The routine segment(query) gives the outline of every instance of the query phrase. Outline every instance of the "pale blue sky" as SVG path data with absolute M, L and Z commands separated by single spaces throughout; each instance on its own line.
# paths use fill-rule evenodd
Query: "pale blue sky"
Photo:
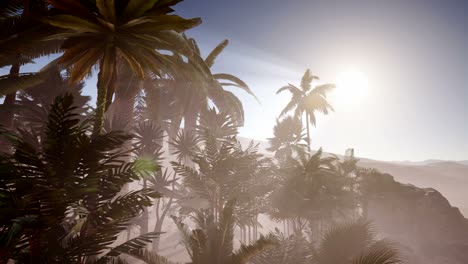
M 465 53 L 468 48 L 468 2 L 451 0 L 446 1 L 410 0 L 327 1 L 295 0 L 217 1 L 194 0 L 182 2 L 176 11 L 186 17 L 200 16 L 205 23 L 188 33 L 202 43 L 203 50 L 208 51 L 224 38 L 228 38 L 232 43 L 217 62 L 216 71 L 224 71 L 236 74 L 247 82 L 262 101 L 262 105 L 258 105 L 253 99 L 239 93 L 244 103 L 247 119 L 241 135 L 258 139 L 264 139 L 270 136 L 276 117 L 290 98 L 287 94 L 275 95 L 275 90 L 289 82 L 297 84 L 306 68 L 310 68 L 325 81 L 335 81 L 337 75 L 350 69 L 358 70 L 368 76 L 369 84 L 367 96 L 358 102 L 335 105 L 336 112 L 326 117 L 319 117 L 317 126 L 312 133 L 312 139 L 315 149 L 321 146 L 327 151 L 342 153 L 349 147 L 354 147 L 359 156 L 385 160 L 468 159 L 468 61 Z
M 187 0 L 176 7 L 176 12 L 186 17 L 201 17 L 204 22 L 197 28 L 189 31 L 188 35 L 196 38 L 205 54 L 226 37 L 232 42 L 215 64 L 214 72 L 225 72 L 234 74 L 246 81 L 261 101 L 261 106 L 252 98 L 242 93 L 238 93 L 244 104 L 246 115 L 246 125 L 241 130 L 242 136 L 263 140 L 271 136 L 275 119 L 290 98 L 287 94 L 275 95 L 276 90 L 289 82 L 297 84 L 306 68 L 310 68 L 325 81 L 333 82 L 339 74 L 352 69 L 367 75 L 369 85 L 367 95 L 358 100 L 344 102 L 334 105 L 336 111 L 327 117 L 319 116 L 317 126 L 312 131 L 313 148 L 323 147 L 325 151 L 343 153 L 346 148 L 354 147 L 358 156 L 386 160 L 421 160 L 434 158 L 455 160 L 468 159 L 468 88 L 468 61 L 466 55 L 468 44 L 468 5 L 466 1 L 406 0 L 368 0 L 364 1 L 304 0 L 248 0 L 229 1 Z M 86 88 L 86 93 L 95 95 L 95 80 L 91 79 Z

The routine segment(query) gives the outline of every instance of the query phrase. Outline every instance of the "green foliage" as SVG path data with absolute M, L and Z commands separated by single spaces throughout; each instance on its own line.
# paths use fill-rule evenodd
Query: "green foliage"
M 58 62 L 71 70 L 70 80 L 75 82 L 83 79 L 91 70 L 93 66 L 99 64 L 97 107 L 95 128 L 93 133 L 98 133 L 102 129 L 104 112 L 115 91 L 115 86 L 117 75 L 117 66 L 120 60 L 139 78 L 143 79 L 147 70 L 158 73 L 163 69 L 171 68 L 174 64 L 167 55 L 162 54 L 160 50 L 166 50 L 183 54 L 190 57 L 194 56 L 189 46 L 178 33 L 198 25 L 202 21 L 198 19 L 184 19 L 176 15 L 169 15 L 173 11 L 169 7 L 178 1 L 171 1 L 163 3 L 158 1 L 142 1 L 136 0 L 124 1 L 102 0 L 90 5 L 77 1 L 67 0 L 69 1 L 48 1 L 52 6 L 61 10 L 62 14 L 45 17 L 43 21 L 55 27 L 65 29 L 64 33 L 52 35 L 48 39 L 64 40 L 62 47 L 64 53 L 60 58 Z
M 146 189 L 120 194 L 122 187 L 128 183 L 141 178 L 150 168 L 140 161 L 125 162 L 129 153 L 120 150 L 121 146 L 132 137 L 127 134 L 115 131 L 91 137 L 85 123 L 80 123 L 80 116 L 76 113 L 73 98 L 69 93 L 61 97 L 57 97 L 51 107 L 43 138 L 32 145 L 21 136 L 13 137 L 14 153 L 1 155 L 0 164 L 0 207 L 2 211 L 0 219 L 0 243 L 6 251 L 1 258 L 21 259 L 27 256 L 35 261 L 39 258 L 48 263 L 78 263 L 85 258 L 105 252 L 123 230 L 129 226 L 131 220 L 142 212 L 143 208 L 152 204 L 151 199 L 160 197 L 156 190 Z M 110 256 L 115 256 L 117 252 L 141 247 L 143 242 L 147 242 L 156 234 L 149 234 L 115 247 Z

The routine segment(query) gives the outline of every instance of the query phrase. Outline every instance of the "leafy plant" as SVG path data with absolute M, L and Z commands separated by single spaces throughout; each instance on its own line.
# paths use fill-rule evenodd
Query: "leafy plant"
M 17 260 L 21 263 L 81 263 L 86 260 L 105 261 L 127 250 L 137 249 L 158 235 L 157 233 L 146 234 L 120 245 L 113 246 L 121 232 L 131 224 L 131 220 L 142 213 L 144 208 L 152 204 L 151 199 L 160 197 L 159 193 L 151 189 L 144 189 L 120 194 L 123 185 L 139 179 L 155 169 L 154 165 L 143 160 L 125 161 L 131 153 L 123 151 L 119 148 L 133 137 L 122 132 L 114 131 L 91 137 L 87 126 L 88 122 L 80 122 L 80 117 L 75 110 L 73 98 L 69 93 L 56 98 L 50 109 L 44 138 L 32 145 L 21 136 L 8 135 L 13 142 L 14 150 L 13 154 L 3 154 L 0 158 L 0 229 L 1 257 L 4 261 L 9 258 Z
M 320 264 L 351 263 L 349 264 L 391 264 L 400 263 L 398 252 L 395 247 L 391 242 L 384 240 L 377 240 L 374 227 L 368 222 L 362 220 L 358 220 L 331 227 L 324 235 L 319 245 L 314 254 L 313 263 Z
M 262 236 L 256 241 L 249 245 L 240 245 L 239 249 L 235 250 L 233 245 L 234 235 L 234 201 L 229 201 L 224 206 L 217 221 L 214 215 L 208 211 L 200 211 L 192 218 L 199 228 L 190 231 L 186 225 L 179 219 L 175 218 L 174 219 L 183 237 L 185 245 L 193 264 L 242 264 L 247 263 L 251 257 L 261 252 L 274 243 L 272 234 L 266 237 Z

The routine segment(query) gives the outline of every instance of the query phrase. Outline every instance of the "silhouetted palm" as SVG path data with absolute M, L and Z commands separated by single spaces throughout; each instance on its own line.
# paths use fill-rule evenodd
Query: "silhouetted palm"
M 304 130 L 300 119 L 293 117 L 289 116 L 281 120 L 277 120 L 277 123 L 273 129 L 274 138 L 269 138 L 270 147 L 267 150 L 275 153 L 275 157 L 278 159 L 284 159 L 290 157 L 299 153 L 304 153 L 305 149 L 307 145 L 303 143 L 305 140 Z
M 306 219 L 313 219 L 319 216 L 323 216 L 326 212 L 330 212 L 336 202 L 336 198 L 332 192 L 332 190 L 343 187 L 343 182 L 336 186 L 336 180 L 339 176 L 335 169 L 334 162 L 337 160 L 333 157 L 329 157 L 323 158 L 321 148 L 318 152 L 311 156 L 306 153 L 299 153 L 297 157 L 290 158 L 280 163 L 280 175 L 282 179 L 278 189 L 277 189 L 272 197 L 273 207 L 272 217 L 283 220 L 298 217 L 302 217 Z
M 198 75 L 193 73 L 193 62 L 189 60 L 184 70 L 186 77 L 169 83 L 168 89 L 174 89 L 175 93 L 174 96 L 175 104 L 180 107 L 180 111 L 184 118 L 184 126 L 187 132 L 193 132 L 197 126 L 197 122 L 204 110 L 209 109 L 209 102 L 213 103 L 219 110 L 232 116 L 234 121 L 239 125 L 243 125 L 244 119 L 244 114 L 242 104 L 235 94 L 225 89 L 227 87 L 235 87 L 240 89 L 255 97 L 255 96 L 246 83 L 239 78 L 231 74 L 223 73 L 213 74 L 207 77 Z M 216 47 L 209 54 L 204 60 L 208 68 L 212 68 L 216 59 L 228 45 L 228 40 L 224 40 Z M 190 38 L 186 38 L 191 45 L 192 50 L 197 54 L 201 55 L 201 52 L 195 40 Z M 183 59 L 176 56 L 176 60 L 180 61 Z
M 294 158 L 290 158 L 279 163 L 279 176 L 281 177 L 276 188 L 271 196 L 272 210 L 269 212 L 272 218 L 278 220 L 292 220 L 293 228 L 295 233 L 300 232 L 308 225 L 313 231 L 314 235 L 320 234 L 320 230 L 316 231 L 315 228 L 321 227 L 324 220 L 328 222 L 344 216 L 349 212 L 353 212 L 357 209 L 356 196 L 352 178 L 341 173 L 338 168 L 339 164 L 335 157 L 322 157 L 322 151 L 320 150 L 312 156 L 300 153 Z
M 156 73 L 162 69 L 170 67 L 173 63 L 159 50 L 166 50 L 180 52 L 187 55 L 191 55 L 191 51 L 178 33 L 200 24 L 200 19 L 184 19 L 175 15 L 167 15 L 172 11 L 171 7 L 179 1 L 148 1 L 144 4 L 137 0 L 124 1 L 102 0 L 87 4 L 74 0 L 47 1 L 64 14 L 47 17 L 45 21 L 54 26 L 66 29 L 66 33 L 51 36 L 50 39 L 64 39 L 64 54 L 60 57 L 59 62 L 66 67 L 71 67 L 70 81 L 78 81 L 83 79 L 91 70 L 94 65 L 99 64 L 96 121 L 93 133 L 99 133 L 103 125 L 103 117 L 108 103 L 114 93 L 118 67 L 120 63 L 129 67 L 138 78 L 144 79 L 146 68 Z
M 312 82 L 319 79 L 318 77 L 312 74 L 308 68 L 302 78 L 300 87 L 289 84 L 281 88 L 277 92 L 277 94 L 287 90 L 293 95 L 290 101 L 280 114 L 281 117 L 291 111 L 294 111 L 295 116 L 301 119 L 304 114 L 305 114 L 307 132 L 307 143 L 310 152 L 310 134 L 309 123 L 315 126 L 316 122 L 316 118 L 315 114 L 317 111 L 328 115 L 329 110 L 333 110 L 332 106 L 327 102 L 326 96 L 329 91 L 336 86 L 332 84 L 322 84 L 312 87 Z

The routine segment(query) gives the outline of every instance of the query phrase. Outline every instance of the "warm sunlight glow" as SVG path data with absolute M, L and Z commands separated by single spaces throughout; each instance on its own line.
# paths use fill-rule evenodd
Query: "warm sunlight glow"
M 368 78 L 365 74 L 359 71 L 355 70 L 350 70 L 340 73 L 337 77 L 335 83 L 337 86 L 335 91 L 331 95 L 331 99 L 334 103 L 338 107 L 345 105 L 359 105 L 366 96 L 368 91 L 368 87 L 369 83 Z

